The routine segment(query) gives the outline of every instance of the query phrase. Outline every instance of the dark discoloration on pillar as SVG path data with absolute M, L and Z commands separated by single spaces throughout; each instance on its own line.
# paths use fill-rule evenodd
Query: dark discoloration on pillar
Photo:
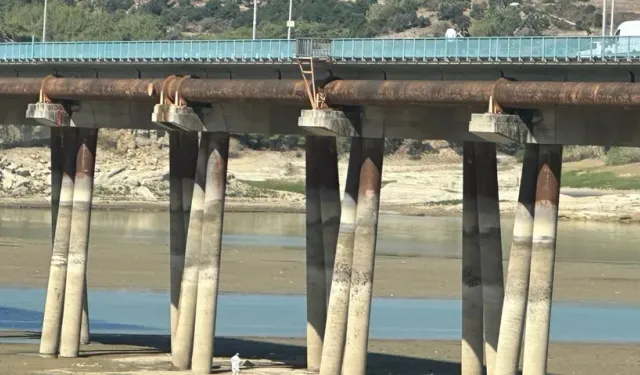
M 171 340 L 172 348 L 175 343 L 175 333 L 178 317 L 178 308 L 180 289 L 180 285 L 182 278 L 182 271 L 184 267 L 184 262 L 186 238 L 186 227 L 184 221 L 183 202 L 182 177 L 183 165 L 180 141 L 181 137 L 181 132 L 169 132 L 169 147 L 170 189 L 170 284 L 170 308 Z
M 494 375 L 495 361 L 497 350 L 504 292 L 499 202 L 497 168 L 496 145 L 492 143 L 483 143 L 477 142 L 475 146 L 477 167 L 476 172 L 478 203 L 479 240 L 481 252 L 483 303 L 485 334 L 485 352 L 488 375 Z
M 306 257 L 307 313 L 307 369 L 314 371 L 319 371 L 322 353 L 323 339 L 325 331 L 327 304 L 325 262 L 323 240 L 323 232 L 319 183 L 320 176 L 321 163 L 321 149 L 318 145 L 318 137 L 307 135 L 306 140 Z
M 189 226 L 187 235 L 184 266 L 179 303 L 178 321 L 173 349 L 172 362 L 175 368 L 183 370 L 190 368 L 192 355 L 198 281 L 199 265 L 199 259 L 201 250 L 204 197 L 204 193 L 206 178 L 207 161 L 209 152 L 209 133 L 202 133 L 198 152 L 195 182 L 193 189 Z
M 377 234 L 382 170 L 384 147 L 384 139 L 363 139 L 363 162 L 360 175 L 352 271 L 345 353 L 343 367 L 343 373 L 353 375 L 362 375 L 366 373 L 368 339 L 370 319 Z
M 223 227 L 225 192 L 226 188 L 229 139 L 229 133 L 214 133 L 210 135 L 203 220 L 202 240 L 198 282 L 196 317 L 195 323 L 194 346 L 192 360 L 192 369 L 194 373 L 210 374 L 214 347 L 215 330 L 220 271 L 222 233 Z
M 479 243 L 478 215 L 475 148 L 473 143 L 465 142 L 463 148 L 463 210 L 462 265 L 462 337 L 461 370 L 462 375 L 483 375 L 484 350 L 482 277 L 480 248 Z
M 353 251 L 360 171 L 362 162 L 362 138 L 352 138 L 349 163 L 348 167 L 344 198 L 342 204 L 342 208 L 335 260 L 335 266 L 333 271 L 331 289 L 328 308 L 327 321 L 320 373 L 322 375 L 340 375 L 342 366 L 345 346 L 352 265 L 353 259 Z
M 519 367 L 522 339 L 527 302 L 531 261 L 533 224 L 534 220 L 534 206 L 536 191 L 536 182 L 538 171 L 539 145 L 533 144 L 526 144 L 525 149 L 521 181 L 513 231 L 512 244 L 510 252 L 504 302 L 495 371 L 496 375 L 516 375 Z
M 562 158 L 562 145 L 541 145 L 540 150 L 539 172 L 536 189 L 535 216 L 533 230 L 531 266 L 526 324 L 523 370 L 525 375 L 546 375 L 553 285 L 557 230 L 558 209 Z
M 323 241 L 325 264 L 325 276 L 327 283 L 326 292 L 328 301 L 331 288 L 332 279 L 336 253 L 336 248 L 340 224 L 340 217 L 341 213 L 339 185 L 338 159 L 336 142 L 336 138 L 332 137 L 317 137 L 316 139 L 321 168 L 318 172 L 321 176 L 319 183 L 319 193 L 321 205 L 321 216 L 323 231 Z
M 60 357 L 77 357 L 79 350 L 81 331 L 83 303 L 85 299 L 85 287 L 87 258 L 90 225 L 96 150 L 98 132 L 97 129 L 81 129 L 78 131 L 80 142 L 80 146 L 77 154 L 76 165 L 76 174 L 73 198 L 73 210 L 71 222 L 70 237 L 63 318 L 60 351 Z
M 199 143 L 198 133 L 194 132 L 181 132 L 180 143 L 182 158 L 182 173 L 181 177 L 182 183 L 183 207 L 185 231 L 185 236 L 188 231 L 192 200 L 197 166 Z
M 40 348 L 39 353 L 44 356 L 57 356 L 58 354 L 63 312 L 71 222 L 77 150 L 78 145 L 77 138 L 77 129 L 72 128 L 68 129 L 52 129 L 51 151 L 52 155 L 51 165 L 52 169 L 52 215 L 55 211 L 55 221 L 52 216 L 53 238 L 53 247 L 44 313 Z M 63 148 L 63 142 L 68 146 Z

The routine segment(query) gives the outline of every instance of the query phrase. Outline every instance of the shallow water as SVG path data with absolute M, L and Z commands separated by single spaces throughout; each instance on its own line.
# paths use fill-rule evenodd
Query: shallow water
M 218 306 L 217 335 L 224 336 L 304 337 L 306 330 L 305 296 L 221 294 Z M 371 337 L 379 339 L 459 339 L 461 334 L 460 300 L 375 298 L 372 308 Z M 551 340 L 579 342 L 640 342 L 640 306 L 629 306 L 613 304 L 582 304 L 554 303 L 551 332 Z M 167 334 L 169 326 L 168 294 L 159 292 L 92 290 L 90 295 L 91 331 L 97 333 Z M 45 290 L 29 288 L 0 288 L 0 329 L 31 330 L 40 331 Z
M 461 221 L 459 217 L 412 217 L 396 215 L 381 215 L 380 219 L 377 252 L 382 255 L 397 255 L 459 258 L 461 254 Z M 640 263 L 640 225 L 630 224 L 571 221 L 560 221 L 559 226 L 557 259 L 593 262 L 609 262 Z M 223 247 L 282 247 L 304 249 L 305 218 L 303 214 L 263 213 L 233 213 L 225 213 Z M 135 245 L 141 243 L 158 244 L 158 251 L 168 252 L 168 212 L 146 212 L 94 211 L 92 215 L 90 245 L 103 248 L 114 245 L 131 247 L 133 252 L 137 249 Z M 0 251 L 3 246 L 25 246 L 26 239 L 29 246 L 42 246 L 44 250 L 50 246 L 50 212 L 45 210 L 0 209 Z M 502 221 L 503 248 L 506 257 L 510 247 L 513 219 Z
M 224 294 L 220 297 L 217 334 L 227 336 L 265 336 L 304 337 L 306 312 L 304 296 Z M 378 298 L 373 302 L 371 333 L 372 338 L 403 339 L 458 339 L 460 335 L 460 300 Z M 551 339 L 563 341 L 590 341 L 640 342 L 640 306 L 626 306 L 614 304 L 554 303 Z M 98 290 L 92 289 L 89 298 L 93 332 L 163 334 L 168 332 L 168 295 L 161 292 Z M 461 219 L 449 217 L 408 217 L 383 214 L 380 219 L 378 254 L 460 258 L 461 238 Z M 640 225 L 612 223 L 560 222 L 559 226 L 558 259 L 594 262 L 619 262 L 640 264 Z M 135 252 L 168 253 L 168 213 L 154 213 L 95 211 L 92 216 L 91 246 L 102 252 L 116 245 Z M 302 250 L 304 246 L 305 217 L 301 214 L 247 213 L 227 213 L 225 217 L 223 247 L 284 247 Z M 34 210 L 0 209 L 0 254 L 3 246 L 15 248 L 34 246 L 42 250 L 42 257 L 50 256 L 50 211 Z M 0 329 L 40 330 L 45 290 L 29 288 L 0 288 Z M 512 220 L 503 220 L 503 244 L 506 255 L 510 243 Z M 153 246 L 136 246 L 143 243 Z

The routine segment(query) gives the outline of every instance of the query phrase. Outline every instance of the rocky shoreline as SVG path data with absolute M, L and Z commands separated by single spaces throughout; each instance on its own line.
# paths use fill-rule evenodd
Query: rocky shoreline
M 168 140 L 167 134 L 152 132 L 134 132 L 127 130 L 110 130 L 101 132 L 97 151 L 94 194 L 94 208 L 102 210 L 157 211 L 167 210 L 169 190 Z M 430 151 L 418 158 L 405 155 L 391 155 L 385 158 L 381 196 L 381 210 L 386 213 L 414 216 L 460 216 L 462 211 L 462 175 L 460 157 L 446 142 L 430 142 Z M 226 206 L 227 211 L 258 212 L 304 212 L 304 157 L 300 151 L 281 152 L 245 150 L 236 142 L 232 142 L 230 153 Z M 47 209 L 50 204 L 50 151 L 47 147 L 30 146 L 0 149 L 0 206 Z M 581 220 L 631 223 L 640 222 L 640 191 L 596 191 L 588 189 L 563 189 L 560 201 L 560 217 L 564 220 Z M 519 188 L 520 166 L 513 156 L 503 155 L 499 158 L 499 177 L 501 208 L 504 217 L 513 217 Z M 347 162 L 344 155 L 339 162 L 341 186 L 344 186 Z M 270 186 L 265 181 L 275 182 Z M 289 184 L 288 188 L 279 185 Z

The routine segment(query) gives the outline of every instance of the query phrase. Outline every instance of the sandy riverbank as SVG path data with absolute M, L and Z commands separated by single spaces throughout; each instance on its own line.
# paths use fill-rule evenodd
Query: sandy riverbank
M 168 197 L 168 143 L 165 137 L 156 139 L 133 137 L 125 131 L 115 131 L 102 138 L 97 154 L 94 196 L 95 209 L 166 210 Z M 381 193 L 382 210 L 409 215 L 457 215 L 461 214 L 462 181 L 461 158 L 446 142 L 431 142 L 433 150 L 417 159 L 402 153 L 385 157 L 383 172 L 383 187 Z M 299 193 L 303 191 L 305 167 L 304 153 L 299 151 L 284 152 L 243 150 L 235 143 L 229 163 L 229 181 L 227 191 L 227 210 L 295 212 L 304 210 L 304 195 Z M 50 194 L 50 150 L 44 147 L 26 147 L 0 150 L 0 206 L 23 207 L 48 207 Z M 612 191 L 600 191 L 592 189 L 564 189 L 560 202 L 560 215 L 562 219 L 640 222 L 640 190 Z M 513 156 L 501 155 L 499 165 L 499 177 L 501 210 L 506 216 L 513 215 L 518 191 L 521 166 Z M 603 170 L 602 163 L 596 160 L 563 164 L 564 171 Z M 611 171 L 625 177 L 640 175 L 640 163 L 618 167 L 611 167 Z M 341 186 L 345 183 L 348 156 L 344 155 L 339 161 Z
M 36 355 L 38 348 L 36 344 L 0 344 L 0 373 L 16 375 L 49 374 L 71 375 L 76 374 L 140 374 L 149 375 L 190 374 L 186 372 L 170 371 L 170 356 L 165 354 L 168 349 L 168 338 L 156 336 L 128 336 L 101 335 L 93 337 L 94 343 L 82 348 L 80 359 L 43 359 Z M 368 375 L 459 375 L 460 343 L 447 341 L 372 340 L 369 346 Z M 278 375 L 282 374 L 301 375 L 310 373 L 302 369 L 305 358 L 304 339 L 285 339 L 251 338 L 243 339 L 217 338 L 216 343 L 217 357 L 214 361 L 214 374 L 230 374 L 227 358 L 238 352 L 254 365 L 243 370 L 243 374 Z M 549 358 L 549 375 L 636 375 L 640 370 L 640 345 L 551 343 Z M 29 332 L 0 332 L 0 337 L 38 337 Z

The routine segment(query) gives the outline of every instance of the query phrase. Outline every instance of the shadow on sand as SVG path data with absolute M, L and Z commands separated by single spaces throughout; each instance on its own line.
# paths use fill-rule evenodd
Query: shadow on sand
M 239 352 L 241 357 L 248 360 L 249 366 L 252 359 L 266 359 L 280 363 L 268 367 L 295 368 L 304 368 L 306 360 L 306 350 L 304 346 L 272 341 L 284 341 L 276 339 L 251 339 L 218 337 L 215 342 L 215 349 L 216 357 L 230 357 Z M 170 353 L 170 338 L 165 335 L 144 335 L 92 334 L 91 339 L 92 344 L 102 344 L 98 346 L 90 345 L 82 349 L 82 356 L 87 357 L 128 354 L 133 355 Z M 369 353 L 367 375 L 455 375 L 460 374 L 460 363 L 455 361 L 447 361 L 379 353 Z M 0 339 L 30 339 L 37 340 L 40 336 L 39 332 L 5 332 L 0 335 Z M 228 366 L 227 362 L 214 365 L 213 374 L 224 372 L 229 370 L 218 368 Z

